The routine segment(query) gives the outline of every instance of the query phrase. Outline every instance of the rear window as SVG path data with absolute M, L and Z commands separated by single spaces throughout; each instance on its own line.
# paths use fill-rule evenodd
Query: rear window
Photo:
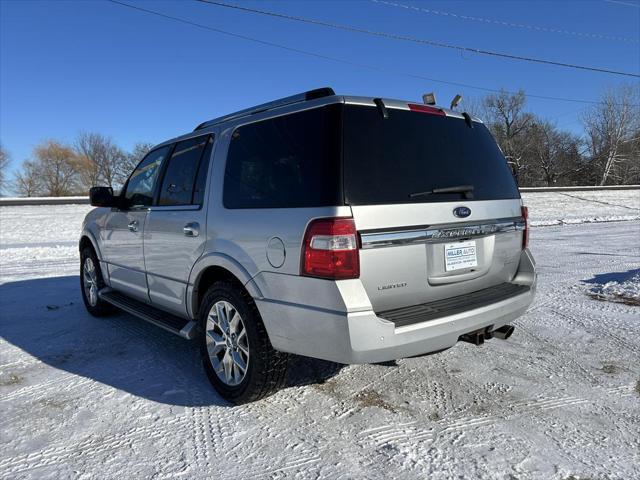
M 341 188 L 340 155 L 340 104 L 326 107 L 316 108 L 241 126 L 234 131 L 228 151 L 223 194 L 223 200 L 225 208 L 282 208 L 332 206 L 344 203 Z
M 355 205 L 412 203 L 454 201 L 465 198 L 464 193 L 444 193 L 409 196 L 421 192 L 429 192 L 435 189 L 467 185 L 473 185 L 473 200 L 515 199 L 520 197 L 515 181 L 504 157 L 490 133 L 484 125 L 474 122 L 472 129 L 461 119 L 388 108 L 388 118 L 384 119 L 375 107 L 344 105 L 344 191 L 346 203 Z

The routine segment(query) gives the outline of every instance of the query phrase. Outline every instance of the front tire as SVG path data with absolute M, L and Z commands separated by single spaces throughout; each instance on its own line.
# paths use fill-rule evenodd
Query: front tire
M 112 313 L 113 309 L 111 305 L 104 301 L 98 296 L 98 292 L 105 286 L 100 268 L 100 264 L 92 247 L 86 247 L 81 252 L 80 281 L 81 290 L 83 301 L 87 310 L 92 316 L 101 317 Z
M 289 354 L 273 350 L 258 310 L 250 295 L 240 287 L 230 282 L 222 281 L 213 284 L 203 298 L 200 307 L 200 320 L 204 333 L 201 340 L 201 353 L 204 367 L 209 380 L 220 395 L 227 400 L 236 404 L 248 403 L 271 395 L 285 385 Z

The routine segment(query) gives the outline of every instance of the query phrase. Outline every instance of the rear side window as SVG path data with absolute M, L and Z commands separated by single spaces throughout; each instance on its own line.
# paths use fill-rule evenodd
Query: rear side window
M 224 185 L 223 199 L 225 208 L 284 208 L 330 206 L 343 204 L 341 185 L 340 158 L 340 105 L 333 105 L 295 113 L 242 126 L 234 131 L 228 151 Z
M 127 200 L 129 205 L 133 207 L 142 206 L 151 206 L 153 199 L 153 195 L 160 167 L 163 161 L 169 152 L 169 147 L 164 147 L 151 151 L 139 164 L 128 179 L 124 196 Z
M 201 160 L 205 158 L 203 154 L 207 149 L 211 140 L 210 136 L 200 136 L 177 143 L 166 169 L 160 191 L 158 204 L 162 206 L 177 205 L 190 205 L 196 200 L 202 201 L 204 185 L 206 181 L 206 166 L 199 172 Z M 209 147 L 209 156 L 211 151 Z
M 204 201 L 204 197 L 209 166 L 214 142 L 214 136 L 209 136 L 201 159 L 199 168 L 196 177 L 192 204 L 202 205 Z
M 344 186 L 346 203 L 355 205 L 419 203 L 464 200 L 464 195 L 460 193 L 428 193 L 435 189 L 467 185 L 473 185 L 473 200 L 516 199 L 520 197 L 515 181 L 505 159 L 492 136 L 484 125 L 474 122 L 472 129 L 461 119 L 396 109 L 388 109 L 388 118 L 384 119 L 375 107 L 344 105 Z M 421 192 L 426 194 L 413 197 L 409 195 Z

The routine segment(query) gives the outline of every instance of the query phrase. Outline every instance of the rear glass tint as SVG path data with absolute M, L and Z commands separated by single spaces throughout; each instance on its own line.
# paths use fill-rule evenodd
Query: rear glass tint
M 384 119 L 375 107 L 351 105 L 344 105 L 344 190 L 346 203 L 355 205 L 416 203 L 466 200 L 463 193 L 432 194 L 410 197 L 411 193 L 428 192 L 434 189 L 465 185 L 473 185 L 473 200 L 515 199 L 520 197 L 515 181 L 504 157 L 490 133 L 484 125 L 474 122 L 472 129 L 461 119 L 388 108 L 388 118 Z
M 234 131 L 228 151 L 223 194 L 224 207 L 229 208 L 281 208 L 334 206 L 344 203 L 341 190 L 340 153 L 340 104 L 299 112 L 241 126 Z

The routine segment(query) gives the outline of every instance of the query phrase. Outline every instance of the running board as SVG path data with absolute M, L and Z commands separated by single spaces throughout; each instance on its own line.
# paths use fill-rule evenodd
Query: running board
M 100 298 L 116 307 L 170 332 L 187 339 L 195 338 L 197 325 L 195 321 L 182 318 L 166 312 L 140 301 L 131 298 L 110 288 L 104 288 L 99 293 Z

